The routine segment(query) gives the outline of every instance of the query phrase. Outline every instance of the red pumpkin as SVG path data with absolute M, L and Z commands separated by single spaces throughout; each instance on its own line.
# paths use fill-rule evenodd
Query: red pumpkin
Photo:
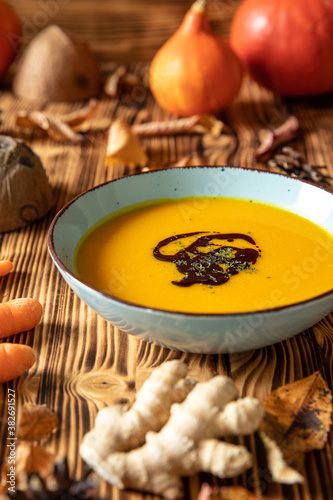
M 17 53 L 19 44 L 19 39 L 21 31 L 21 23 L 15 10 L 7 2 L 0 0 L 0 77 L 4 75 L 15 57 Z
M 231 24 L 230 41 L 232 46 L 245 64 L 251 77 L 267 88 L 280 95 L 301 96 L 320 94 L 333 90 L 333 0 L 243 0 L 237 9 Z

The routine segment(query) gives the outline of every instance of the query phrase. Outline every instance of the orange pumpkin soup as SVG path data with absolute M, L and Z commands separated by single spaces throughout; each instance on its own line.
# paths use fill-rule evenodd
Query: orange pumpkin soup
M 268 309 L 294 303 L 328 291 L 333 288 L 333 236 L 320 226 L 298 215 L 274 206 L 249 200 L 218 197 L 192 197 L 173 200 L 156 200 L 126 208 L 102 220 L 88 231 L 79 242 L 75 254 L 75 267 L 78 277 L 95 288 L 121 299 L 149 307 L 195 313 L 232 313 Z

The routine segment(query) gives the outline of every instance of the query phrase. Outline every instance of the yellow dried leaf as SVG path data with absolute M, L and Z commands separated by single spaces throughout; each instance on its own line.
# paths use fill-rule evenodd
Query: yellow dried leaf
M 124 120 L 119 118 L 113 121 L 109 129 L 106 153 L 106 165 L 121 164 L 128 164 L 133 166 L 146 164 L 148 160 L 147 156 L 135 134 L 133 132 L 130 125 Z
M 274 391 L 264 402 L 265 416 L 261 425 L 260 431 L 277 443 L 280 447 L 287 464 L 291 465 L 299 470 L 302 466 L 305 453 L 315 449 L 321 449 L 325 444 L 331 423 L 332 405 L 332 394 L 320 373 L 316 372 L 311 376 L 283 386 Z
M 25 404 L 22 409 L 21 417 L 18 424 L 18 438 L 21 440 L 33 442 L 47 439 L 57 427 L 59 423 L 58 416 L 44 405 Z

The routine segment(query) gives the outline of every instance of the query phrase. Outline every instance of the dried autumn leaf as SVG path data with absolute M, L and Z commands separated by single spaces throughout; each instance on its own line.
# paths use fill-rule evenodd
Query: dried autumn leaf
M 71 127 L 77 127 L 88 120 L 93 117 L 99 105 L 99 101 L 95 99 L 90 99 L 87 105 L 83 107 L 66 114 L 66 115 L 62 116 L 62 120 Z
M 24 474 L 30 475 L 34 473 L 38 474 L 43 478 L 49 477 L 53 472 L 55 460 L 55 455 L 49 452 L 44 448 L 32 444 L 27 442 L 22 442 L 17 446 L 16 453 L 16 471 L 17 475 Z
M 303 464 L 304 454 L 309 451 L 323 448 L 326 442 L 329 429 L 331 424 L 332 404 L 332 395 L 326 383 L 318 371 L 308 377 L 283 386 L 272 392 L 263 404 L 266 412 L 259 431 L 263 433 L 280 446 L 286 463 L 300 470 Z
M 75 142 L 82 140 L 82 135 L 77 132 L 77 128 L 93 116 L 99 104 L 96 99 L 91 99 L 88 104 L 84 107 L 62 116 L 55 116 L 49 112 L 36 110 L 31 112 L 23 111 L 18 111 L 16 118 L 16 126 L 23 128 L 38 128 L 44 131 L 52 138 L 56 140 L 67 140 Z
M 136 74 L 129 72 L 125 65 L 120 65 L 109 75 L 107 77 L 104 86 L 104 93 L 108 96 L 114 99 L 122 99 L 124 104 L 128 105 L 135 104 L 142 104 L 147 96 L 147 91 L 148 87 L 143 78 L 140 77 Z
M 21 440 L 33 442 L 47 439 L 57 427 L 59 423 L 59 420 L 56 414 L 44 405 L 25 404 L 22 408 L 21 416 L 18 425 L 18 438 Z
M 119 163 L 134 165 L 142 165 L 146 164 L 148 160 L 147 156 L 140 143 L 137 137 L 133 132 L 130 125 L 125 120 L 118 118 L 112 122 L 108 132 L 108 137 L 105 162 L 107 166 Z
M 127 71 L 126 67 L 123 65 L 121 65 L 117 68 L 116 68 L 114 72 L 109 75 L 106 79 L 104 86 L 104 93 L 109 96 L 109 97 L 114 98 L 118 97 L 119 93 L 119 89 L 121 82 L 122 79 L 125 75 Z
M 65 122 L 63 120 L 43 111 L 33 111 L 28 113 L 24 112 L 19 112 L 16 121 L 16 125 L 23 128 L 38 128 L 44 131 L 52 138 L 56 140 L 62 140 L 77 141 L 83 138 L 82 136 L 76 132 Z
M 240 486 L 226 486 L 218 488 L 213 488 L 205 482 L 201 487 L 197 500 L 264 500 L 264 497 L 252 493 L 248 490 Z
M 104 86 L 104 93 L 112 98 L 118 98 L 123 91 L 127 91 L 136 86 L 143 85 L 143 83 L 137 75 L 128 72 L 126 66 L 120 65 L 114 72 L 109 75 L 106 79 Z
M 286 463 L 281 450 L 277 443 L 271 439 L 263 433 L 260 433 L 266 452 L 267 458 L 267 462 L 273 481 L 280 483 L 287 484 L 293 484 L 297 483 L 300 484 L 304 482 L 303 476 L 297 471 Z
M 261 136 L 261 143 L 256 152 L 256 160 L 262 162 L 267 161 L 270 157 L 274 149 L 280 144 L 288 142 L 297 136 L 299 129 L 299 123 L 298 119 L 294 116 L 290 116 L 282 125 L 274 130 L 261 130 L 260 134 Z

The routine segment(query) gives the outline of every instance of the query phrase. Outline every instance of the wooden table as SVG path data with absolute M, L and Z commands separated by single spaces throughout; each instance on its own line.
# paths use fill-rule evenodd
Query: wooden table
M 132 172 L 127 165 L 105 166 L 106 137 L 99 133 L 86 143 L 73 145 L 54 141 L 38 131 L 23 132 L 15 127 L 14 115 L 20 109 L 33 109 L 34 106 L 16 100 L 9 89 L 4 88 L 0 96 L 0 107 L 3 111 L 0 133 L 21 137 L 41 158 L 55 196 L 55 206 L 48 215 L 38 222 L 22 229 L 0 234 L 0 257 L 13 260 L 15 269 L 7 278 L 0 279 L 0 292 L 2 301 L 27 296 L 38 298 L 43 306 L 42 322 L 32 331 L 23 333 L 8 340 L 33 346 L 37 354 L 37 361 L 27 375 L 0 387 L 0 433 L 1 441 L 0 460 L 4 460 L 7 431 L 6 404 L 8 386 L 16 391 L 18 415 L 24 403 L 45 404 L 59 416 L 59 427 L 45 446 L 59 457 L 67 456 L 71 478 L 80 480 L 85 468 L 77 450 L 84 435 L 92 426 L 98 410 L 120 398 L 134 399 L 136 392 L 154 368 L 171 359 L 178 358 L 188 362 L 190 375 L 203 381 L 218 373 L 232 377 L 242 395 L 253 395 L 262 400 L 274 389 L 320 370 L 332 388 L 333 330 L 333 316 L 329 315 L 315 326 L 296 336 L 277 345 L 238 354 L 211 355 L 182 353 L 143 342 L 112 327 L 81 302 L 61 278 L 49 256 L 46 242 L 49 225 L 56 212 L 75 196 L 88 188 Z M 219 143 L 208 145 L 204 153 L 210 165 L 239 165 L 250 168 L 267 168 L 266 164 L 257 164 L 253 155 L 259 143 L 258 134 L 260 129 L 278 126 L 290 115 L 298 116 L 302 133 L 291 145 L 302 152 L 312 165 L 326 165 L 325 173 L 333 176 L 333 95 L 310 99 L 282 99 L 246 79 L 239 97 L 220 116 L 233 133 L 225 133 Z M 332 434 L 323 450 L 307 453 L 304 485 L 283 486 L 271 481 L 266 471 L 257 467 L 227 483 L 243 485 L 253 491 L 280 499 L 305 500 L 327 500 L 333 497 Z M 131 124 L 139 120 L 144 109 L 148 120 L 171 119 L 155 102 L 147 90 L 143 100 L 129 102 L 126 98 L 114 100 L 102 95 L 95 119 L 104 123 L 121 115 Z M 149 165 L 157 166 L 173 164 L 202 147 L 201 137 L 185 135 L 146 139 L 141 141 L 149 157 Z M 121 492 L 102 481 L 98 495 L 102 498 L 129 500 L 159 498 L 134 492 Z M 216 479 L 200 475 L 184 481 L 186 500 L 194 500 L 203 481 L 208 479 L 214 484 L 226 484 Z M 62 114 L 80 107 L 83 103 L 51 103 L 44 108 L 55 114 Z M 131 63 L 129 70 L 143 74 L 148 70 L 147 63 Z M 256 441 L 251 437 L 247 444 L 256 457 Z

